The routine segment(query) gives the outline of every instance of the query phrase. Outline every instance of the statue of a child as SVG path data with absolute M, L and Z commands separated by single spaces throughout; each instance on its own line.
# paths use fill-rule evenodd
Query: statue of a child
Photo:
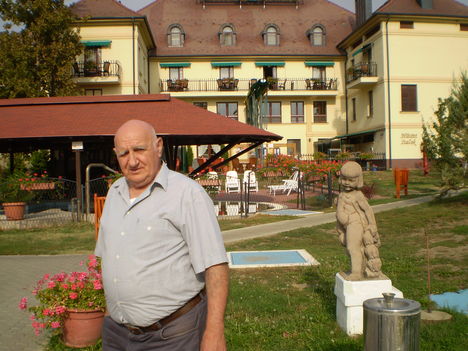
M 341 191 L 338 197 L 337 209 L 336 213 L 337 221 L 337 230 L 339 234 L 339 240 L 346 249 L 351 261 L 351 271 L 344 277 L 349 280 L 362 280 L 370 278 L 378 278 L 382 276 L 381 269 L 381 261 L 379 255 L 380 239 L 377 230 L 375 218 L 372 209 L 369 205 L 366 198 L 360 190 L 363 185 L 363 180 L 362 169 L 360 165 L 352 160 L 343 165 L 340 172 L 340 177 Z

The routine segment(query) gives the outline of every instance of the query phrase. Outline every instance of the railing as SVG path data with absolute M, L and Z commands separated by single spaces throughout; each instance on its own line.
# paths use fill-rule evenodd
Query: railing
M 295 5 L 304 3 L 303 2 L 303 0 L 198 0 L 198 2 L 204 4 L 202 5 L 217 4 L 232 4 L 249 5 L 253 5 L 276 4 L 295 4 Z
M 119 63 L 115 61 L 106 61 L 99 63 L 94 63 L 92 64 L 88 62 L 75 62 L 73 65 L 73 71 L 72 73 L 74 77 L 102 77 L 113 76 L 120 77 L 121 73 L 121 69 Z
M 256 79 L 230 79 L 226 80 L 212 79 L 206 79 L 198 80 L 190 79 L 172 80 L 168 79 L 166 80 L 162 79 L 160 82 L 161 91 L 166 92 L 171 91 L 175 92 L 192 91 L 197 92 L 220 91 L 248 91 L 252 85 L 258 80 Z M 275 91 L 313 90 L 322 91 L 337 90 L 338 82 L 337 78 L 324 80 L 308 78 L 278 78 L 268 81 L 270 90 Z
M 359 78 L 364 77 L 376 77 L 377 75 L 377 64 L 374 62 L 361 62 L 357 64 L 356 64 L 348 69 L 347 74 L 347 81 L 348 83 Z

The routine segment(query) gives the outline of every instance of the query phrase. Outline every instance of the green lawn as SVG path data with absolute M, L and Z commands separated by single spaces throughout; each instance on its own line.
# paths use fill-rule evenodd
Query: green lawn
M 338 241 L 333 223 L 311 228 L 302 228 L 270 237 L 245 241 L 227 246 L 227 250 L 276 249 L 305 249 L 320 262 L 320 266 L 303 268 L 275 268 L 231 270 L 231 280 L 230 295 L 226 318 L 226 333 L 229 350 L 288 351 L 305 350 L 330 351 L 341 350 L 363 350 L 363 337 L 350 338 L 337 326 L 335 314 L 336 298 L 333 292 L 335 274 L 348 268 L 348 259 Z M 406 298 L 419 301 L 425 309 L 428 303 L 425 240 L 425 230 L 429 236 L 431 252 L 432 293 L 440 293 L 468 288 L 468 219 L 466 215 L 468 208 L 468 192 L 460 196 L 382 213 L 376 215 L 382 242 L 381 255 L 383 263 L 383 271 L 392 281 L 393 285 L 402 291 Z M 457 351 L 466 351 L 468 330 L 468 316 L 453 312 L 453 320 L 436 324 L 421 322 L 420 349 L 424 351 L 444 350 Z M 52 350 L 65 350 L 54 341 Z

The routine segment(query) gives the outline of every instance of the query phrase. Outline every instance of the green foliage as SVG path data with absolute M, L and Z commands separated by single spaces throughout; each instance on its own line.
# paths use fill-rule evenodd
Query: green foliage
M 441 173 L 441 196 L 445 195 L 450 189 L 458 189 L 464 186 L 467 174 L 468 160 L 468 76 L 464 72 L 461 77 L 461 83 L 453 86 L 451 94 L 447 99 L 439 99 L 438 109 L 435 113 L 436 119 L 432 125 L 423 125 L 423 146 L 429 158 Z
M 30 201 L 33 197 L 33 193 L 25 189 L 22 185 L 25 185 L 30 178 L 29 178 L 27 174 L 21 171 L 15 171 L 14 173 L 0 180 L 0 203 L 19 202 L 26 202 Z
M 186 158 L 187 160 L 187 164 L 188 166 L 192 166 L 193 161 L 194 157 L 193 151 L 191 146 L 187 146 L 187 152 L 186 150 L 187 154 Z
M 0 33 L 0 75 L 1 79 L 0 90 L 0 98 L 58 96 L 75 95 L 77 87 L 72 79 L 71 70 L 72 64 L 81 51 L 80 38 L 78 33 L 73 28 L 73 17 L 68 7 L 64 6 L 64 0 L 0 0 L 0 18 L 6 22 L 5 31 Z M 12 24 L 21 27 L 21 32 L 8 31 Z
M 30 158 L 30 168 L 31 172 L 36 173 L 41 173 L 48 168 L 47 167 L 47 166 L 50 159 L 50 151 L 48 150 L 36 150 L 31 153 Z

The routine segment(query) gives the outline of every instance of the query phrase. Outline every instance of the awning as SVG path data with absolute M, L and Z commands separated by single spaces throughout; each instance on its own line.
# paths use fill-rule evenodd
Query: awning
M 255 65 L 258 67 L 271 66 L 282 67 L 286 64 L 285 63 L 284 61 L 276 61 L 274 62 L 255 62 Z
M 110 45 L 112 41 L 110 40 L 84 40 L 80 42 L 82 43 L 81 44 L 87 47 L 103 47 L 110 46 Z
M 163 68 L 181 67 L 190 67 L 191 65 L 191 63 L 187 62 L 179 62 L 177 63 L 160 63 L 160 67 Z
M 305 61 L 305 65 L 308 67 L 317 66 L 327 67 L 331 67 L 334 66 L 335 63 L 333 62 L 323 62 L 309 61 Z
M 373 45 L 370 43 L 363 46 L 363 47 L 359 49 L 351 55 L 353 56 L 353 57 L 359 53 L 360 53 L 370 48 Z
M 368 134 L 372 134 L 379 131 L 384 130 L 384 128 L 381 128 L 377 129 L 365 131 L 352 133 L 350 133 L 338 136 L 331 138 L 331 140 L 338 139 L 342 139 L 355 136 Z
M 211 62 L 212 67 L 239 67 L 241 66 L 241 62 Z

